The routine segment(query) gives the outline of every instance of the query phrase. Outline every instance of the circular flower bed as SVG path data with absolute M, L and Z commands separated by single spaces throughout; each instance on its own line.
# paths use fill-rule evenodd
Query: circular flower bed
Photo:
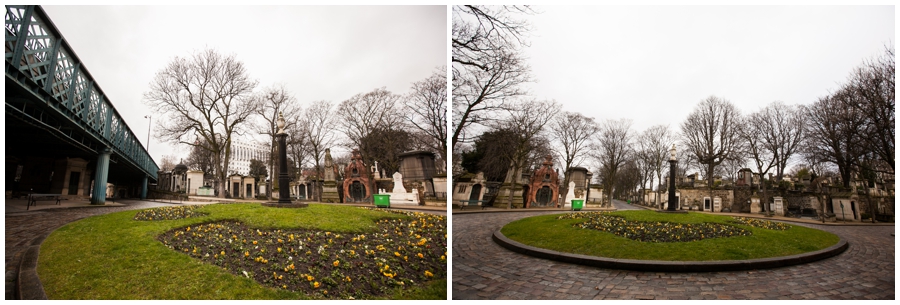
M 738 224 L 767 229 L 776 230 L 786 230 L 792 227 L 784 223 L 765 220 L 761 220 L 752 218 L 742 217 L 733 217 L 733 222 Z
M 195 211 L 200 207 L 196 205 L 191 205 L 187 206 L 181 206 L 167 207 L 153 208 L 140 211 L 135 215 L 134 220 L 144 221 L 165 220 L 172 220 L 193 217 L 205 216 L 206 214 Z
M 740 236 L 750 236 L 752 232 L 733 226 L 715 223 L 702 223 L 696 224 L 686 223 L 650 222 L 626 220 L 624 217 L 611 215 L 605 212 L 578 212 L 560 216 L 556 219 L 587 219 L 586 222 L 578 223 L 573 226 L 582 228 L 600 230 L 637 241 L 658 243 L 663 242 L 686 242 L 714 238 Z
M 382 211 L 409 215 L 411 219 L 380 220 L 377 225 L 377 232 L 361 234 L 308 230 L 269 230 L 249 227 L 241 223 L 225 221 L 179 228 L 164 234 L 158 238 L 171 249 L 185 253 L 202 261 L 220 266 L 234 274 L 251 278 L 264 285 L 329 298 L 355 299 L 381 295 L 394 288 L 415 285 L 436 278 L 446 277 L 447 234 L 445 217 L 427 214 L 376 209 Z

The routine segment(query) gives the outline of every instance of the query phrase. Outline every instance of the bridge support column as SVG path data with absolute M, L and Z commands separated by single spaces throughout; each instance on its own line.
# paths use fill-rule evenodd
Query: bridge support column
M 100 153 L 97 160 L 97 165 L 94 177 L 94 188 L 92 191 L 91 205 L 105 205 L 108 173 L 109 162 L 111 151 L 109 148 L 103 148 Z
M 142 182 L 141 191 L 141 200 L 145 200 L 147 199 L 148 177 L 149 176 L 145 175 Z

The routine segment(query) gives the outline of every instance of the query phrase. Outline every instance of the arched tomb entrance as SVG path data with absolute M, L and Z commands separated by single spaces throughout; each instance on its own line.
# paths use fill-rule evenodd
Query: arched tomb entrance
M 529 183 L 526 204 L 526 208 L 533 207 L 558 207 L 557 199 L 559 196 L 559 180 L 558 175 L 553 168 L 552 155 L 547 155 L 541 167 L 534 172 Z
M 360 153 L 358 149 L 354 149 L 352 153 L 351 162 L 345 168 L 343 186 L 343 203 L 350 203 L 371 202 L 372 190 L 369 169 L 363 162 Z

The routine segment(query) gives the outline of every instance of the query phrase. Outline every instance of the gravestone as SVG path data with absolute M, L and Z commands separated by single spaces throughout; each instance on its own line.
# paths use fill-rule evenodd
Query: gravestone
M 783 202 L 783 197 L 773 197 L 774 203 L 774 210 L 777 216 L 783 216 L 785 215 L 784 211 Z
M 571 203 L 574 198 L 575 200 L 575 183 L 574 181 L 570 181 L 568 185 L 568 191 L 566 195 L 563 207 L 567 208 L 571 207 Z
M 394 183 L 392 192 L 389 193 L 390 197 L 390 204 L 418 205 L 418 199 L 417 192 L 408 193 L 403 184 L 403 175 L 398 171 L 393 174 L 393 183 Z

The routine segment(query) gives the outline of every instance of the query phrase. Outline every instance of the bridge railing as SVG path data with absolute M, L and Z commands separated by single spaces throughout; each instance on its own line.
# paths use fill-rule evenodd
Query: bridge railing
M 77 124 L 85 131 L 112 149 L 116 153 L 142 170 L 155 180 L 157 176 L 158 167 L 124 121 L 40 6 L 28 5 L 6 5 L 5 34 L 5 57 L 7 64 L 7 78 L 13 68 L 19 79 L 23 77 L 34 83 L 28 89 L 37 96 L 43 97 L 43 102 Z

